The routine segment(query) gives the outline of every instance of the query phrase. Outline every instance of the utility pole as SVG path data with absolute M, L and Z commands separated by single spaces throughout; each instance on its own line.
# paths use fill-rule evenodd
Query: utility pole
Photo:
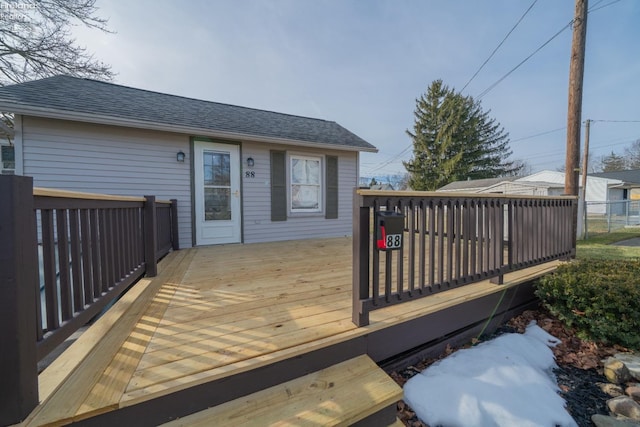
M 582 188 L 581 193 L 583 205 L 583 215 L 584 239 L 588 238 L 587 234 L 588 232 L 587 223 L 587 204 L 586 197 L 587 179 L 588 171 L 589 149 L 590 127 L 591 120 L 587 119 L 585 123 L 585 140 L 583 157 L 582 174 Z
M 581 117 L 585 51 L 587 19 L 588 0 L 575 0 L 575 14 L 573 22 L 573 36 L 571 54 L 569 80 L 568 113 L 566 160 L 565 169 L 565 195 L 578 195 L 578 185 Z
M 565 195 L 578 196 L 579 155 L 580 151 L 580 136 L 584 67 L 587 21 L 588 0 L 575 0 L 575 14 L 573 22 L 573 35 L 571 53 L 569 79 L 568 110 L 567 139 L 565 173 Z M 578 227 L 578 205 L 573 208 L 572 233 L 572 248 L 576 246 Z

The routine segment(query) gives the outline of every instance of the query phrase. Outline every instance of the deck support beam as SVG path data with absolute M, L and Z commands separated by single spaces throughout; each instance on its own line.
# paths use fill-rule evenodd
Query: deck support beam
M 36 346 L 36 307 L 38 283 L 38 269 L 36 223 L 34 215 L 25 215 L 25 212 L 34 212 L 33 178 L 20 176 L 0 176 L 0 194 L 2 198 L 0 205 L 0 296 L 0 371 L 0 425 L 10 425 L 22 421 L 38 403 L 37 357 Z

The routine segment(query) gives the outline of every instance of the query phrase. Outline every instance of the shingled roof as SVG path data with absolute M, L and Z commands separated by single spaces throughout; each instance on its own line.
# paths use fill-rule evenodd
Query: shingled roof
M 612 179 L 617 179 L 629 184 L 640 184 L 640 169 L 634 169 L 632 170 L 628 170 L 609 172 L 593 173 L 588 175 L 591 176 Z
M 507 177 L 491 178 L 470 180 L 456 181 L 452 182 L 438 189 L 437 191 L 473 191 L 488 187 L 502 182 L 513 181 L 517 179 L 517 176 L 511 176 Z
M 65 76 L 57 76 L 0 88 L 0 111 L 20 114 L 153 129 L 170 130 L 198 135 L 270 141 L 306 145 L 325 145 L 340 149 L 363 151 L 377 151 L 375 147 L 335 122 L 183 97 L 133 88 L 99 81 Z

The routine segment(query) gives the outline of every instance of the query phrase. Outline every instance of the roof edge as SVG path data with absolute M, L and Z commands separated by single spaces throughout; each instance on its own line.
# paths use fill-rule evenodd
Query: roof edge
M 111 116 L 57 110 L 48 108 L 30 107 L 18 103 L 0 103 L 0 110 L 22 115 L 30 115 L 38 117 L 77 121 L 81 122 L 128 127 L 178 133 L 217 138 L 258 142 L 319 148 L 329 148 L 341 151 L 370 152 L 378 152 L 377 147 L 359 147 L 326 143 L 319 143 L 290 139 L 264 136 L 234 132 L 219 131 L 203 128 L 174 125 L 148 121 L 128 119 Z

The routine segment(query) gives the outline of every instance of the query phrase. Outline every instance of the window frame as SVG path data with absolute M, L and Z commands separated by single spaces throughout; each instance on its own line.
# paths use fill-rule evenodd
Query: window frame
M 324 210 L 324 193 L 326 189 L 325 174 L 324 168 L 325 161 L 324 155 L 311 153 L 297 153 L 287 153 L 287 192 L 288 204 L 287 209 L 289 214 L 294 216 L 308 214 L 323 214 Z M 318 161 L 319 174 L 318 193 L 318 208 L 293 208 L 293 185 L 300 185 L 293 182 L 293 160 L 299 160 Z

